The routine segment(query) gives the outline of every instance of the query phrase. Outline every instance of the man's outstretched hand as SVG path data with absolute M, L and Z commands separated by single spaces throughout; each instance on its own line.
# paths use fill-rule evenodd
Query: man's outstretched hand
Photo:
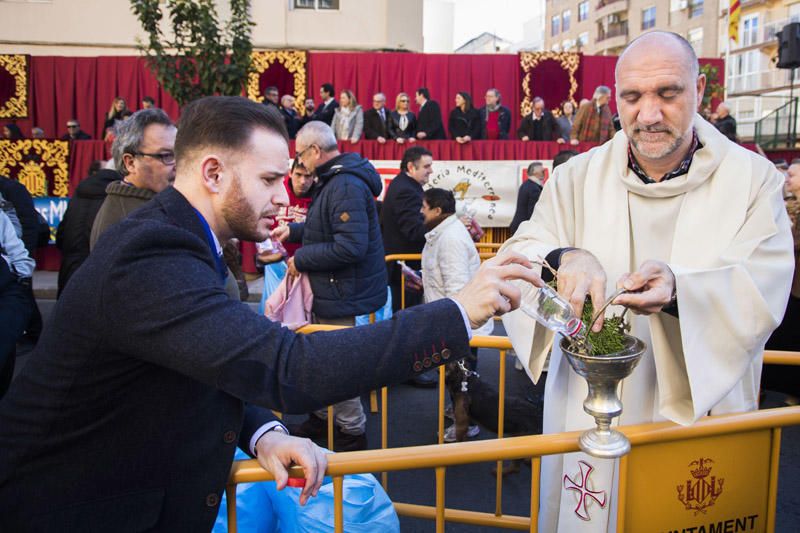
M 504 314 L 519 307 L 520 301 L 520 290 L 511 283 L 512 280 L 523 280 L 541 288 L 545 284 L 537 273 L 532 269 L 533 265 L 525 256 L 516 252 L 504 252 L 484 262 L 476 274 L 453 298 L 464 308 L 473 329 L 480 327 L 496 315 Z

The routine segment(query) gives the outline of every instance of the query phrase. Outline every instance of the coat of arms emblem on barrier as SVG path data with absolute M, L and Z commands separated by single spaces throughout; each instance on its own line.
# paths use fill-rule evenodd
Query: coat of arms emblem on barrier
M 717 498 L 722 494 L 724 479 L 710 475 L 713 467 L 709 466 L 715 462 L 711 459 L 702 457 L 697 460 L 693 461 L 688 465 L 692 478 L 688 480 L 683 484 L 677 486 L 678 498 L 680 502 L 684 505 L 686 510 L 693 510 L 695 515 L 699 513 L 706 513 L 706 509 L 714 504 Z

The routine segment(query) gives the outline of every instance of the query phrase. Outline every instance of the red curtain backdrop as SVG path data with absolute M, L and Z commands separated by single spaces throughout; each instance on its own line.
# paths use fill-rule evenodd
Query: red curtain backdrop
M 69 195 L 72 196 L 76 188 L 80 182 L 88 177 L 89 168 L 92 162 L 96 160 L 107 160 L 111 158 L 110 145 L 102 141 L 87 141 L 73 141 L 70 146 L 69 177 Z
M 360 104 L 366 109 L 370 108 L 373 94 L 381 91 L 387 96 L 387 107 L 394 109 L 396 95 L 400 92 L 407 92 L 411 97 L 411 110 L 417 114 L 418 108 L 413 99 L 415 91 L 422 86 L 430 90 L 431 98 L 440 104 L 445 126 L 457 92 L 466 91 L 472 96 L 475 107 L 484 106 L 484 95 L 487 89 L 495 87 L 501 92 L 503 104 L 512 110 L 512 131 L 516 130 L 519 120 L 515 111 L 519 109 L 519 77 L 518 56 L 505 54 L 487 55 L 388 53 L 312 52 L 308 57 L 308 93 L 319 104 L 319 88 L 324 83 L 333 83 L 337 95 L 344 89 L 352 90 Z
M 265 89 L 270 86 L 277 86 L 280 96 L 287 95 L 294 95 L 294 74 L 290 73 L 283 64 L 275 61 L 259 76 L 259 88 L 261 96 L 265 94 Z
M 157 106 L 162 108 L 175 120 L 179 114 L 179 107 L 172 97 L 160 86 L 142 58 L 109 56 L 88 57 L 31 56 L 30 61 L 30 118 L 17 121 L 26 136 L 30 135 L 31 128 L 35 126 L 43 128 L 48 138 L 58 138 L 66 133 L 66 121 L 75 118 L 80 122 L 81 128 L 95 139 L 101 138 L 103 123 L 113 100 L 117 95 L 125 98 L 129 108 L 136 110 L 140 108 L 143 96 L 152 96 Z
M 0 67 L 0 108 L 12 97 L 15 96 L 17 83 L 15 77 L 10 74 L 6 69 Z

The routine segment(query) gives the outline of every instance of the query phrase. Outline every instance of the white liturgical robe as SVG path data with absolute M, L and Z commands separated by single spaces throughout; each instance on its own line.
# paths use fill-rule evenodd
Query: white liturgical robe
M 620 386 L 624 412 L 616 422 L 624 425 L 669 420 L 688 426 L 704 415 L 756 410 L 764 344 L 781 320 L 788 298 L 794 265 L 792 235 L 782 196 L 783 177 L 768 160 L 730 141 L 698 115 L 694 124 L 702 147 L 694 155 L 688 174 L 646 185 L 628 167 L 628 138 L 620 131 L 610 142 L 575 157 L 557 169 L 545 187 L 533 215 L 504 246 L 534 259 L 562 247 L 580 247 L 594 253 L 607 273 L 609 295 L 622 274 L 636 271 L 643 261 L 650 259 L 666 262 L 675 275 L 679 318 L 663 313 L 646 316 L 627 314 L 632 326 L 631 334 L 643 340 L 648 348 L 637 368 Z M 615 532 L 616 508 L 616 460 L 600 460 L 581 453 L 545 457 L 542 463 L 539 532 Z M 548 351 L 552 348 L 544 401 L 544 433 L 553 433 L 594 428 L 594 420 L 583 411 L 582 403 L 587 393 L 586 382 L 571 369 L 550 332 L 518 310 L 503 317 L 504 324 L 520 360 L 534 383 L 540 377 Z M 611 306 L 606 313 L 619 313 L 622 309 Z

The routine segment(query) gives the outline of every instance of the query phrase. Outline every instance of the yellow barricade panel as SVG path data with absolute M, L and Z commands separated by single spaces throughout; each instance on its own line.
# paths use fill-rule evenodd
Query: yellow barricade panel
M 766 532 L 772 435 L 769 429 L 751 432 L 688 440 L 635 446 L 628 458 L 624 531 L 671 533 L 717 533 Z

